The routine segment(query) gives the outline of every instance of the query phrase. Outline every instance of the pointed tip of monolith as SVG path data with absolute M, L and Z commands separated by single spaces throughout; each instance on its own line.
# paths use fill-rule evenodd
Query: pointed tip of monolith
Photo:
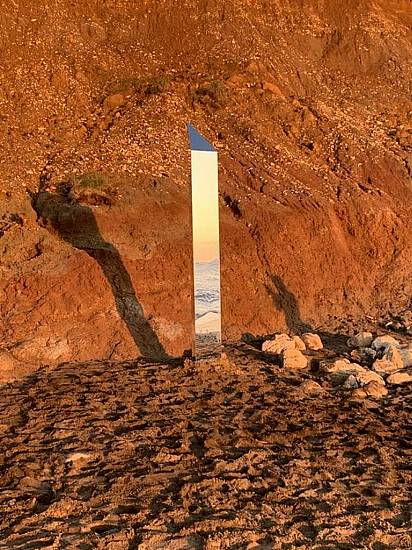
M 189 138 L 190 148 L 193 151 L 216 152 L 215 148 L 197 131 L 191 123 L 187 123 L 187 129 Z

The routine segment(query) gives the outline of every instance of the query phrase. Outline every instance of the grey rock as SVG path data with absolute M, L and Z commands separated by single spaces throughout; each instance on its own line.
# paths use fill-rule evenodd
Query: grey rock
M 350 338 L 347 342 L 347 345 L 352 348 L 369 348 L 373 341 L 373 336 L 371 332 L 359 332 L 354 336 Z

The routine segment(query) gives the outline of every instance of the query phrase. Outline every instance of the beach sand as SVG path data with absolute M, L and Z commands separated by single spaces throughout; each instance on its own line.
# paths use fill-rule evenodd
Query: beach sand
M 168 364 L 136 362 L 94 362 L 62 365 L 55 369 L 47 369 L 0 388 L 0 548 L 47 548 L 173 550 L 305 549 L 322 550 L 364 548 L 374 550 L 411 548 L 411 409 L 410 386 L 392 387 L 384 400 L 356 399 L 320 376 L 317 365 L 324 351 L 311 355 L 311 368 L 300 371 L 287 371 L 253 346 L 241 344 L 228 348 L 222 359 L 209 362 L 174 361 Z

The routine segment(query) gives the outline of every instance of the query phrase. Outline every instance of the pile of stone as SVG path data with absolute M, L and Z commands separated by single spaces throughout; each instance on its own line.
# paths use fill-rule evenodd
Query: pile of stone
M 323 344 L 319 335 L 311 333 L 304 333 L 301 337 L 297 336 L 290 337 L 289 335 L 285 334 L 276 335 L 272 340 L 265 341 L 262 346 L 262 351 L 280 356 L 283 367 L 293 369 L 305 369 L 308 365 L 308 358 L 301 352 L 308 350 L 316 351 L 323 349 Z
M 389 335 L 380 336 L 376 338 L 369 332 L 360 332 L 348 341 L 348 346 L 352 348 L 351 357 L 365 358 L 367 364 L 371 365 L 370 368 L 360 367 L 365 373 L 355 377 L 359 387 L 358 395 L 363 398 L 363 391 L 368 395 L 369 386 L 367 385 L 372 381 L 374 381 L 382 387 L 377 389 L 376 384 L 372 387 L 375 394 L 381 392 L 384 396 L 387 392 L 385 385 L 398 385 L 412 382 L 412 375 L 408 373 L 405 369 L 412 366 L 412 346 L 402 346 L 399 341 Z M 362 384 L 362 378 L 370 378 L 370 382 Z
M 379 336 L 375 338 L 371 332 L 360 332 L 348 340 L 347 344 L 350 351 L 349 357 L 343 357 L 334 360 L 324 359 L 319 362 L 320 372 L 332 381 L 333 386 L 339 386 L 346 390 L 351 390 L 354 397 L 359 398 L 371 397 L 380 398 L 388 394 L 387 386 L 395 386 L 412 382 L 412 376 L 406 369 L 412 366 L 412 344 L 403 345 L 390 335 Z M 273 339 L 265 341 L 262 346 L 262 351 L 279 357 L 283 367 L 287 369 L 306 369 L 309 365 L 309 361 L 305 351 L 319 351 L 323 349 L 323 344 L 318 334 L 306 333 L 300 337 L 283 334 L 276 335 Z

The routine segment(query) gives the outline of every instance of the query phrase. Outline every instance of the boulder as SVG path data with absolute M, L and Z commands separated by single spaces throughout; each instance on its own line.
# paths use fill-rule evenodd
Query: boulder
M 354 336 L 350 338 L 347 342 L 347 345 L 352 348 L 369 348 L 373 341 L 373 337 L 372 333 L 368 332 L 359 332 Z
M 393 385 L 399 385 L 412 382 L 412 375 L 406 372 L 396 372 L 390 375 L 389 375 L 387 379 L 386 380 L 388 384 Z
M 377 360 L 373 364 L 372 369 L 377 373 L 382 376 L 390 374 L 403 368 L 404 364 L 402 358 L 401 352 L 397 347 L 389 347 L 382 358 Z
M 307 349 L 309 350 L 316 351 L 322 349 L 323 349 L 323 344 L 319 335 L 311 333 L 306 333 L 302 335 L 302 339 L 305 344 Z
M 332 363 L 321 362 L 320 366 L 321 370 L 325 372 L 331 376 L 333 382 L 337 384 L 341 384 L 345 382 L 351 374 L 356 378 L 356 374 L 367 372 L 365 368 L 356 363 L 352 363 L 346 359 L 339 359 Z
M 292 338 L 295 343 L 295 347 L 300 351 L 304 351 L 306 350 L 306 346 L 303 340 L 298 336 L 293 336 L 293 338 Z
M 305 369 L 308 365 L 308 359 L 304 356 L 302 352 L 295 348 L 293 349 L 286 349 L 281 353 L 283 367 L 289 369 Z
M 355 375 L 359 372 L 366 372 L 366 369 L 358 364 L 350 362 L 348 359 L 340 359 L 328 364 L 324 362 L 321 363 L 321 368 L 325 371 L 330 374 L 334 374 L 338 373 L 347 376 L 351 374 Z
M 279 355 L 286 349 L 297 349 L 297 345 L 295 341 L 289 335 L 285 334 L 280 334 L 275 336 L 272 340 L 268 340 L 263 343 L 262 347 L 262 351 Z
M 379 350 L 384 349 L 386 353 L 386 350 L 391 347 L 400 348 L 400 345 L 398 341 L 394 338 L 388 335 L 378 337 L 372 342 L 371 347 L 375 350 Z

